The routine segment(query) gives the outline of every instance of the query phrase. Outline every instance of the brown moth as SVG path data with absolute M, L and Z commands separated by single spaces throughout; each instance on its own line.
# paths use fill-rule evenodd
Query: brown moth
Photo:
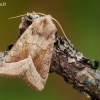
M 48 77 L 50 66 L 53 49 L 54 44 L 55 34 L 57 30 L 56 27 L 52 21 L 52 17 L 49 15 L 45 15 L 45 16 L 37 18 L 33 18 L 32 23 L 29 27 L 27 25 L 25 29 L 26 29 L 19 39 L 17 41 L 10 51 L 9 51 L 0 65 L 0 75 L 15 77 L 22 76 L 29 84 L 30 85 L 38 91 L 41 91 L 44 87 L 45 84 Z

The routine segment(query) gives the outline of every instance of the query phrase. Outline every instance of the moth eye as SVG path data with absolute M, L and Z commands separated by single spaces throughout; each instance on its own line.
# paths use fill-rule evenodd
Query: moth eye
M 30 15 L 30 17 L 33 19 L 35 19 L 39 18 L 39 15 L 33 14 L 34 15 Z
M 35 14 L 34 17 L 36 18 L 40 18 L 38 17 L 40 16 Z

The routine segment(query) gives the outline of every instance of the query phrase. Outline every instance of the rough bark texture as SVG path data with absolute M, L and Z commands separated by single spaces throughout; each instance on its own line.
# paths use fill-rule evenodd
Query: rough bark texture
M 50 69 L 50 72 L 55 72 L 63 77 L 67 83 L 73 84 L 73 88 L 77 90 L 82 93 L 86 94 L 88 98 L 91 98 L 93 100 L 100 100 L 100 72 L 96 69 L 98 66 L 98 62 L 96 61 L 92 61 L 94 62 L 94 66 L 93 67 L 92 62 L 91 60 L 86 58 L 79 52 L 74 49 L 73 46 L 69 45 L 67 41 L 67 40 L 64 39 L 58 36 L 57 36 L 55 40 L 54 52 L 53 53 L 52 61 Z
M 77 90 L 82 93 L 86 94 L 88 98 L 91 98 L 93 100 L 100 100 L 100 73 L 97 69 L 99 65 L 98 61 L 91 61 L 91 60 L 83 56 L 83 54 L 74 49 L 74 47 L 68 43 L 69 42 L 65 39 L 56 35 L 55 41 L 53 54 L 51 62 L 50 73 L 55 72 L 63 77 L 67 83 L 73 84 L 73 88 Z M 10 51 L 6 51 L 4 52 L 0 52 L 0 63 L 3 60 L 6 54 L 6 52 L 8 52 Z M 13 45 L 11 45 L 13 44 L 9 45 L 7 50 L 9 50 L 11 49 Z M 23 32 L 23 30 L 20 30 L 20 36 L 25 30 L 25 28 Z M 25 22 L 28 24 L 28 21 Z M 94 62 L 94 66 L 92 63 Z

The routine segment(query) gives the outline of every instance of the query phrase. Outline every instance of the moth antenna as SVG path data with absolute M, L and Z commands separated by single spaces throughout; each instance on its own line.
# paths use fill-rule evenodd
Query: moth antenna
M 68 39 L 62 27 L 58 21 L 54 18 L 52 18 L 58 25 L 60 28 L 64 36 L 67 40 L 70 45 L 71 45 L 70 41 Z
M 13 17 L 7 18 L 10 19 L 21 17 L 26 16 L 28 14 L 24 14 L 22 15 L 21 15 Z M 44 15 L 42 16 L 47 15 L 42 13 L 36 12 L 34 12 L 33 10 L 34 15 L 35 14 Z
M 47 14 L 36 12 L 34 13 L 45 16 Z
M 70 45 L 70 43 L 62 27 L 58 21 L 54 18 L 52 18 L 58 25 L 63 33 L 64 37 L 66 38 L 69 43 Z M 45 15 L 47 14 L 36 12 L 36 14 Z M 33 11 L 33 13 L 34 13 L 34 12 Z
M 21 17 L 26 16 L 28 14 L 24 14 L 22 15 L 21 15 L 13 17 L 7 18 L 10 19 Z

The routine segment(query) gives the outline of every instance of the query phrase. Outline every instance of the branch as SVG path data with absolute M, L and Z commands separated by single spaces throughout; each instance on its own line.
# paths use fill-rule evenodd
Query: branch
M 56 35 L 54 46 L 54 49 L 51 62 L 50 73 L 55 72 L 63 77 L 67 83 L 72 84 L 73 84 L 73 88 L 77 90 L 82 93 L 86 94 L 88 98 L 91 98 L 93 100 L 100 100 L 100 73 L 97 69 L 99 65 L 98 61 L 92 61 L 89 59 L 83 56 L 83 54 L 74 49 L 74 47 L 73 46 L 69 44 L 68 40 L 65 39 Z M 30 24 L 31 26 L 31 24 L 30 20 L 26 19 L 24 16 L 22 19 L 22 23 L 21 23 L 19 28 L 20 30 L 20 34 L 21 36 Z M 13 44 L 9 45 L 7 50 L 4 52 L 0 52 L 0 61 L 1 63 L 8 51 L 12 48 Z M 94 62 L 94 65 L 91 63 Z M 18 38 L 20 37 L 19 35 Z
M 89 59 L 88 59 L 82 55 L 83 54 L 79 52 L 74 49 L 73 46 L 69 45 L 67 40 L 64 39 L 58 36 L 56 38 L 56 42 L 55 42 L 53 55 L 52 60 L 50 71 L 51 72 L 55 72 L 63 77 L 67 83 L 73 84 L 73 88 L 77 90 L 82 93 L 86 94 L 88 98 L 91 98 L 93 100 L 100 100 L 100 73 L 97 69 L 98 65 L 98 61 L 94 61 L 94 66 L 92 65 L 92 61 Z

